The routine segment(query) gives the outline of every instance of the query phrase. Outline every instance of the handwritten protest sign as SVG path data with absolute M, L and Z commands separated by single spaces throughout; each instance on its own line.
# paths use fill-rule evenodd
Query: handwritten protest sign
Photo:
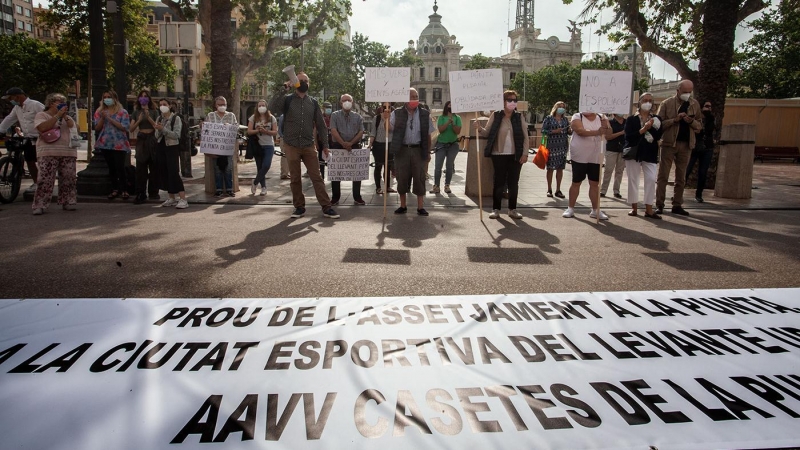
M 237 138 L 238 126 L 234 124 L 228 124 L 216 123 L 205 121 L 202 126 L 200 152 L 209 154 L 229 156 L 234 154 Z
M 342 149 L 331 149 L 331 154 L 328 160 L 328 177 L 329 181 L 360 181 L 369 179 L 369 173 L 370 151 L 367 147 L 363 149 L 353 149 L 349 151 Z
M 483 70 L 453 71 L 449 73 L 449 81 L 452 111 L 456 113 L 503 109 L 503 78 L 501 69 L 481 69 Z
M 631 94 L 632 72 L 626 71 L 582 70 L 581 75 L 579 106 L 579 111 L 584 112 L 629 114 L 631 106 Z
M 410 78 L 410 68 L 379 67 L 365 68 L 365 100 L 369 102 L 406 102 L 409 100 Z

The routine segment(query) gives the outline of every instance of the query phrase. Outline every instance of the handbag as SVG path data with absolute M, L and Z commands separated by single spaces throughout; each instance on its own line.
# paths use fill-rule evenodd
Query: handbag
M 263 150 L 259 142 L 257 135 L 248 136 L 248 140 L 245 155 L 245 159 L 252 159 L 255 157 L 259 157 L 263 156 Z
M 545 133 L 542 138 L 539 148 L 535 154 L 532 162 L 541 169 L 545 169 L 547 162 L 549 158 L 549 151 L 547 147 L 547 136 Z
M 623 148 L 621 157 L 625 160 L 634 160 L 637 158 L 638 150 L 638 144 Z
M 61 136 L 61 132 L 60 128 L 61 122 L 60 118 L 55 127 L 39 135 L 39 138 L 43 140 L 47 143 L 53 143 L 59 140 Z

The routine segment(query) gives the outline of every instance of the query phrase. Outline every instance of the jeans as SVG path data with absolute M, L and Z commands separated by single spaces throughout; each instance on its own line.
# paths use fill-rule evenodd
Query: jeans
M 697 180 L 696 197 L 702 198 L 703 191 L 705 188 L 708 170 L 710 166 L 713 155 L 713 149 L 708 149 L 703 151 L 692 151 L 686 172 L 687 180 L 694 167 L 695 163 L 699 161 L 698 176 Z
M 264 189 L 266 186 L 265 177 L 271 166 L 274 153 L 274 145 L 266 145 L 261 147 L 264 153 L 260 156 L 254 156 L 257 168 L 257 174 L 253 182 L 254 185 L 260 184 Z
M 459 151 L 458 142 L 448 144 L 438 143 L 436 148 L 435 157 L 434 185 L 439 187 L 442 173 L 442 166 L 446 158 L 445 185 L 449 185 L 451 182 L 454 171 L 455 171 L 454 164 L 455 159 Z
M 214 165 L 215 183 L 217 191 L 233 191 L 233 183 L 232 179 L 233 167 L 233 156 L 219 156 L 218 158 L 228 158 L 228 164 L 224 172 L 219 167 L 214 160 Z
M 493 198 L 493 210 L 501 210 L 503 194 L 506 184 L 508 187 L 508 206 L 509 210 L 513 210 L 517 208 L 517 202 L 519 187 L 519 179 L 522 166 L 514 155 L 492 155 L 491 157 L 494 169 Z

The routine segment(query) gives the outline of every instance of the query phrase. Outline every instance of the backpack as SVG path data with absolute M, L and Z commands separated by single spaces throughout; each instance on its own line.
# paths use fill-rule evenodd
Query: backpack
M 283 114 L 278 119 L 278 127 L 279 135 L 282 137 L 284 133 L 283 130 L 284 119 L 289 109 L 290 103 L 292 98 L 295 97 L 295 94 L 290 94 L 285 96 L 284 101 L 283 110 Z M 316 110 L 319 110 L 319 106 L 318 102 L 314 97 L 310 97 Z
M 186 122 L 182 118 L 182 125 L 179 140 L 179 144 L 180 152 L 193 152 L 193 147 L 189 133 L 189 128 Z M 170 124 L 170 129 L 174 130 L 174 126 L 177 114 L 173 114 Z M 191 155 L 194 156 L 194 153 Z

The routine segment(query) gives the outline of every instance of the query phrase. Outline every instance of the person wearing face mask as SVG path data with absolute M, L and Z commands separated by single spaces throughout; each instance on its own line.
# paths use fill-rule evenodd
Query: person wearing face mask
M 330 122 L 331 137 L 330 148 L 335 149 L 342 149 L 349 150 L 361 148 L 361 139 L 363 135 L 363 119 L 359 114 L 352 112 L 353 104 L 353 100 L 352 96 L 348 94 L 343 94 L 340 99 L 342 109 L 337 111 L 332 114 Z M 352 181 L 352 192 L 354 204 L 359 205 L 365 204 L 360 191 L 361 185 L 361 181 Z M 332 205 L 338 205 L 341 194 L 341 181 L 331 181 L 332 193 L 331 201 Z
M 259 100 L 256 108 L 256 112 L 248 119 L 248 129 L 247 134 L 251 136 L 257 136 L 262 152 L 254 155 L 257 168 L 257 174 L 251 185 L 251 193 L 255 195 L 259 183 L 261 187 L 260 195 L 265 196 L 267 191 L 266 188 L 266 174 L 269 170 L 271 166 L 274 154 L 274 138 L 277 134 L 277 121 L 267 108 L 267 104 L 265 100 Z
M 11 113 L 6 116 L 0 124 L 0 135 L 5 134 L 14 123 L 18 123 L 22 131 L 23 135 L 26 139 L 22 142 L 23 157 L 33 180 L 33 187 L 35 187 L 38 181 L 38 175 L 36 145 L 39 133 L 34 124 L 35 116 L 46 109 L 43 104 L 35 100 L 29 98 L 21 88 L 13 87 L 6 91 L 4 98 L 10 101 L 13 106 Z
M 495 111 L 491 116 L 485 128 L 480 127 L 479 121 L 475 120 L 474 125 L 482 137 L 486 137 L 487 141 L 484 150 L 484 156 L 492 159 L 494 170 L 493 197 L 493 212 L 489 215 L 489 219 L 499 219 L 504 187 L 508 186 L 508 215 L 513 219 L 522 219 L 522 215 L 516 211 L 521 169 L 527 160 L 529 144 L 528 125 L 524 117 L 520 112 L 516 111 L 518 95 L 516 91 L 510 90 L 503 93 L 505 108 L 501 111 Z
M 391 112 L 384 111 L 383 120 L 389 120 L 389 127 L 392 132 L 392 141 L 390 145 L 394 152 L 397 187 L 400 199 L 400 207 L 395 210 L 395 214 L 405 214 L 407 210 L 406 196 L 410 190 L 417 196 L 417 215 L 428 217 L 429 213 L 424 209 L 425 184 L 426 174 L 425 165 L 431 159 L 430 150 L 432 143 L 431 136 L 435 129 L 430 114 L 427 110 L 420 107 L 419 96 L 416 89 L 411 88 L 409 92 L 409 101 L 404 106 Z
M 572 118 L 571 127 L 573 131 L 573 135 L 570 145 L 570 152 L 572 164 L 572 182 L 569 192 L 569 206 L 561 216 L 565 218 L 574 217 L 574 207 L 580 192 L 580 187 L 584 179 L 589 178 L 589 194 L 592 210 L 589 216 L 593 219 L 608 220 L 608 216 L 603 212 L 599 210 L 598 198 L 600 165 L 602 164 L 602 141 L 610 135 L 610 127 L 608 121 L 604 116 L 591 112 L 575 113 Z
M 681 80 L 676 91 L 676 95 L 665 100 L 660 104 L 657 115 L 662 119 L 661 157 L 658 175 L 656 198 L 657 213 L 662 215 L 665 205 L 666 189 L 673 162 L 675 166 L 675 181 L 671 213 L 686 216 L 690 215 L 682 206 L 686 172 L 691 153 L 696 143 L 696 133 L 702 129 L 701 110 L 699 103 L 691 96 L 693 89 L 693 83 L 689 80 Z
M 549 152 L 549 155 L 546 166 L 546 176 L 548 188 L 547 193 L 547 197 L 566 198 L 561 191 L 561 185 L 566 164 L 569 145 L 569 136 L 572 132 L 569 119 L 565 117 L 566 111 L 566 104 L 562 101 L 558 101 L 554 105 L 549 116 L 545 117 L 542 124 L 542 133 L 547 136 L 547 142 L 546 146 Z M 554 195 L 552 189 L 552 180 L 554 170 L 556 173 L 556 191 Z
M 333 112 L 331 103 L 327 101 L 323 103 L 323 116 L 327 129 L 327 143 L 333 143 L 331 132 L 331 119 Z M 318 155 L 318 159 L 320 163 L 320 173 L 323 178 L 325 177 L 325 167 L 322 149 L 323 149 L 322 142 L 319 135 L 317 135 L 316 144 Z M 309 178 L 308 170 L 303 175 L 303 177 Z
M 625 137 L 624 134 L 626 120 L 622 114 L 614 114 L 609 120 L 611 130 L 606 146 L 604 174 L 600 192 L 600 197 L 605 197 L 610 183 L 612 174 L 614 175 L 613 194 L 615 198 L 621 199 L 620 188 L 625 166 L 625 162 L 622 158 L 622 151 Z
M 70 130 L 77 131 L 75 123 L 67 113 L 68 109 L 65 95 L 54 93 L 47 96 L 45 103 L 46 109 L 36 115 L 34 123 L 40 134 L 57 127 L 60 131 L 60 138 L 54 142 L 48 143 L 43 140 L 37 145 L 40 158 L 39 163 L 41 167 L 40 180 L 37 186 L 32 207 L 34 215 L 40 215 L 49 207 L 57 174 L 59 189 L 58 202 L 64 210 L 75 211 L 77 202 L 76 181 L 76 168 L 77 150 L 70 146 Z
M 283 111 L 282 149 L 286 155 L 289 163 L 294 210 L 290 218 L 300 218 L 306 213 L 305 198 L 302 185 L 301 163 L 305 166 L 313 185 L 316 197 L 322 209 L 324 217 L 336 219 L 340 217 L 331 206 L 330 198 L 326 191 L 325 184 L 321 175 L 317 148 L 321 148 L 325 159 L 329 155 L 328 142 L 328 129 L 318 102 L 308 94 L 310 80 L 307 74 L 301 72 L 296 75 L 300 83 L 294 93 L 274 96 L 268 108 L 272 111 Z M 291 89 L 288 82 L 284 86 L 285 91 Z
M 386 154 L 386 142 L 392 142 L 392 133 L 390 129 L 387 136 L 385 124 L 382 115 L 387 106 L 381 105 L 376 109 L 375 124 L 375 134 L 370 137 L 370 146 L 375 163 L 374 178 L 376 189 L 376 195 L 384 195 L 382 177 L 383 177 Z M 392 175 L 394 172 L 394 154 L 390 147 L 388 155 L 388 168 L 389 174 L 387 188 L 387 193 L 392 193 L 397 192 L 391 186 Z M 388 111 L 393 106 L 390 102 Z
M 699 203 L 703 203 L 703 192 L 705 188 L 707 175 L 713 154 L 714 144 L 714 136 L 716 127 L 715 118 L 712 112 L 712 106 L 710 101 L 705 101 L 702 108 L 703 116 L 703 127 L 696 137 L 696 144 L 692 151 L 686 174 L 687 180 L 691 173 L 696 162 L 699 162 L 695 201 Z
M 234 160 L 233 155 L 227 156 L 215 156 L 214 170 L 216 190 L 215 197 L 219 198 L 224 196 L 235 197 L 233 189 L 233 177 L 232 179 Z M 233 124 L 238 126 L 238 122 L 235 114 L 227 110 L 227 101 L 224 97 L 220 96 L 215 99 L 215 111 L 209 112 L 205 120 L 214 123 Z
M 444 106 L 442 115 L 437 119 L 437 127 L 439 134 L 435 148 L 435 154 L 434 185 L 430 193 L 438 194 L 440 191 L 440 184 L 442 172 L 442 167 L 446 159 L 445 180 L 444 190 L 446 194 L 451 194 L 450 183 L 455 170 L 454 163 L 455 159 L 459 152 L 458 139 L 462 126 L 462 121 L 459 115 L 452 113 L 450 100 Z
M 98 134 L 95 144 L 95 148 L 101 151 L 107 163 L 111 180 L 112 191 L 108 196 L 109 200 L 120 196 L 124 199 L 128 198 L 125 162 L 131 152 L 131 148 L 128 139 L 128 131 L 130 123 L 130 117 L 128 113 L 119 102 L 116 92 L 111 89 L 103 93 L 100 107 L 95 112 L 93 119 L 95 130 Z
M 192 178 L 191 160 L 192 156 L 191 153 L 193 144 L 191 137 L 188 136 L 188 142 L 181 142 L 180 154 L 179 159 L 181 176 L 185 178 Z M 172 99 L 169 103 L 171 111 L 177 115 L 180 110 L 178 103 Z M 179 115 L 183 122 L 183 126 L 189 127 L 188 114 Z
M 136 161 L 136 196 L 134 200 L 134 204 L 143 204 L 148 197 L 152 200 L 159 200 L 159 179 L 158 168 L 160 164 L 157 160 L 157 145 L 154 134 L 156 121 L 160 118 L 158 109 L 147 90 L 141 90 L 134 107 L 133 120 L 130 127 L 130 133 L 137 132 L 136 137 L 135 157 Z
M 662 122 L 660 117 L 651 114 L 653 97 L 650 93 L 643 93 L 639 99 L 638 114 L 628 118 L 625 125 L 625 139 L 624 148 L 637 146 L 636 158 L 624 161 L 627 169 L 628 185 L 627 201 L 632 208 L 628 214 L 630 216 L 638 216 L 639 188 L 640 174 L 643 174 L 644 200 L 646 209 L 645 217 L 658 220 L 662 219 L 660 215 L 654 212 L 653 205 L 655 201 L 656 177 L 658 166 L 658 142 L 662 135 Z
M 171 108 L 167 99 L 160 99 L 159 104 L 159 110 L 161 114 L 154 126 L 155 130 L 155 138 L 157 142 L 160 181 L 161 189 L 168 192 L 168 199 L 160 206 L 181 209 L 188 208 L 184 187 L 179 171 L 180 145 L 180 136 L 183 124 L 181 119 Z M 175 198 L 177 193 L 179 200 Z

